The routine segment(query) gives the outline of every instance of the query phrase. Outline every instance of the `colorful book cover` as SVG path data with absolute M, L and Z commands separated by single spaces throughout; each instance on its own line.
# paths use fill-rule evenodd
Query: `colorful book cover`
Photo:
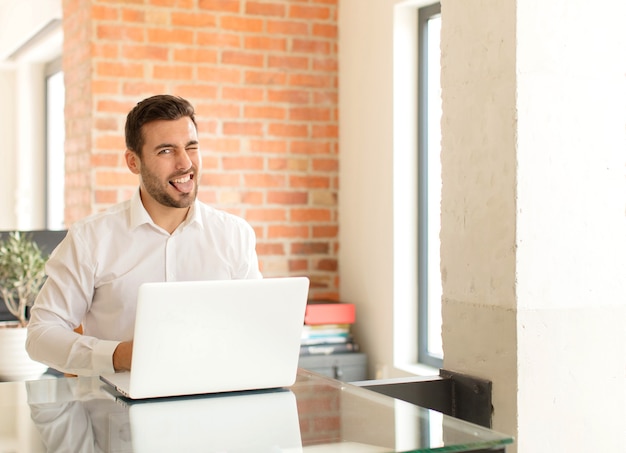
M 311 301 L 307 304 L 304 323 L 308 325 L 333 324 L 353 324 L 355 321 L 355 313 L 356 315 L 355 305 L 350 303 L 333 302 L 317 301 Z
M 308 325 L 304 325 L 302 330 L 301 343 L 303 345 L 311 345 L 345 343 L 351 340 L 350 325 L 346 324 L 331 324 L 329 325 L 316 325 L 312 326 Z

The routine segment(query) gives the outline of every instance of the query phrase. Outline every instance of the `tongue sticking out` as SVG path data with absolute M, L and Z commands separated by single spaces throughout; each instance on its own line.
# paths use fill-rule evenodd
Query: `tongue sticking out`
M 194 184 L 193 179 L 188 176 L 176 179 L 171 181 L 171 185 L 175 187 L 179 192 L 184 193 L 189 193 L 193 190 Z

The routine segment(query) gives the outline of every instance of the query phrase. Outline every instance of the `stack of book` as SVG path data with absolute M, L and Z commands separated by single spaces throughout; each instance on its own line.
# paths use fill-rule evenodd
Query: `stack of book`
M 306 309 L 301 344 L 300 355 L 322 355 L 355 352 L 359 349 L 352 336 L 351 327 L 355 321 L 355 304 L 327 301 L 309 301 Z

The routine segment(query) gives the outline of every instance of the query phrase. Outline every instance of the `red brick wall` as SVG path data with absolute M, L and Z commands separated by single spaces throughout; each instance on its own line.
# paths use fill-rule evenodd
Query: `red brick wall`
M 63 66 L 66 89 L 66 104 L 65 108 L 66 132 L 65 150 L 66 156 L 66 175 L 65 179 L 66 193 L 66 203 L 65 214 L 66 222 L 79 218 L 90 212 L 91 206 L 91 192 L 92 184 L 90 174 L 90 157 L 93 113 L 91 102 L 91 59 L 88 38 L 90 34 L 90 8 L 85 2 L 72 2 L 72 14 L 64 17 L 63 27 L 64 35 L 64 49 Z
M 297 384 L 291 388 L 297 398 L 298 414 L 301 439 L 303 447 L 322 444 L 330 444 L 344 441 L 342 437 L 341 402 L 341 392 L 330 386 L 321 384 L 312 386 L 308 385 L 298 386 Z
M 338 298 L 337 263 L 338 122 L 337 95 L 337 0 L 64 0 L 64 70 L 67 84 L 66 131 L 67 174 L 66 224 L 127 198 L 137 186 L 137 177 L 130 173 L 123 162 L 125 115 L 137 101 L 155 93 L 172 93 L 189 99 L 196 106 L 204 170 L 200 193 L 201 200 L 244 217 L 252 224 L 258 236 L 258 253 L 265 276 L 306 275 L 312 279 L 312 297 Z

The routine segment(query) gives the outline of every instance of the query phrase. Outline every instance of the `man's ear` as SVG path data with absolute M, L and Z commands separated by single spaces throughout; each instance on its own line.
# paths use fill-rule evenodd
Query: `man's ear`
M 138 155 L 134 151 L 127 149 L 125 152 L 125 157 L 126 163 L 130 171 L 135 174 L 140 174 L 140 168 L 141 163 Z

